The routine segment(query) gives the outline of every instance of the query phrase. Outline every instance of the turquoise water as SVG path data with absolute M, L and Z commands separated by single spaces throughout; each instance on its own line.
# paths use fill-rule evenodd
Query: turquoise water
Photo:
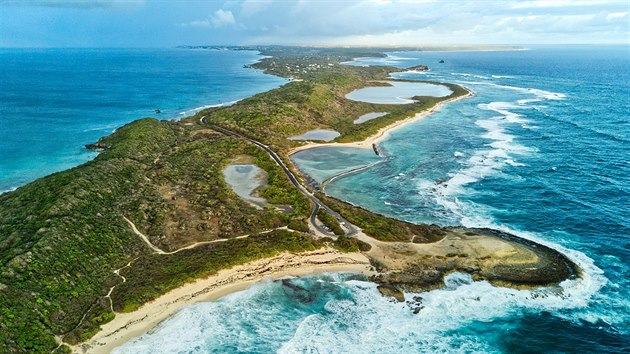
M 630 261 L 630 162 L 630 64 L 628 47 L 591 47 L 502 52 L 418 52 L 390 53 L 390 57 L 358 61 L 360 65 L 388 64 L 403 67 L 428 64 L 430 72 L 395 74 L 400 78 L 457 82 L 475 91 L 475 97 L 448 104 L 432 116 L 393 132 L 380 146 L 386 158 L 369 169 L 332 181 L 326 192 L 378 212 L 411 221 L 501 228 L 563 250 L 586 270 L 582 279 L 564 282 L 560 288 L 525 291 L 497 288 L 457 273 L 447 277 L 446 288 L 421 294 L 406 294 L 408 300 L 420 295 L 424 307 L 416 316 L 406 304 L 392 303 L 379 295 L 373 284 L 350 274 L 325 274 L 291 280 L 296 287 L 269 280 L 216 301 L 189 306 L 144 336 L 118 349 L 117 353 L 257 353 L 276 352 L 363 353 L 464 352 L 519 353 L 542 352 L 565 353 L 630 352 Z M 161 118 L 179 118 L 183 112 L 205 105 L 229 102 L 283 84 L 283 80 L 241 67 L 258 59 L 257 53 L 177 50 L 49 50 L 41 51 L 1 50 L 0 189 L 8 189 L 54 171 L 73 166 L 91 157 L 81 147 L 125 123 L 161 108 Z M 377 160 L 370 149 L 341 151 L 310 149 L 304 166 L 321 179 Z
M 380 162 L 381 158 L 377 156 L 372 148 L 353 148 L 343 147 L 339 148 L 331 147 L 320 148 L 304 150 L 294 154 L 290 157 L 293 163 L 306 175 L 310 177 L 317 183 L 321 183 L 330 178 L 345 172 L 370 164 Z
M 503 290 L 493 292 L 498 304 L 473 306 L 479 312 L 507 311 L 488 320 L 472 317 L 447 336 L 471 335 L 477 343 L 486 343 L 495 352 L 627 352 L 630 347 L 630 283 L 627 276 L 630 264 L 630 69 L 628 47 L 540 49 L 516 52 L 391 53 L 389 58 L 367 61 L 373 64 L 385 62 L 403 67 L 427 63 L 433 70 L 424 73 L 408 72 L 394 75 L 401 78 L 457 82 L 473 90 L 476 96 L 450 104 L 428 118 L 393 132 L 381 147 L 388 160 L 363 172 L 333 181 L 326 189 L 328 193 L 379 212 L 413 222 L 435 222 L 445 225 L 485 226 L 503 229 L 550 245 L 567 253 L 585 269 L 584 281 L 564 285 L 565 293 L 552 304 L 534 305 L 537 301 L 510 303 L 503 309 Z M 460 293 L 462 297 L 479 294 L 469 289 Z
M 383 63 L 405 67 L 428 63 L 432 70 L 425 73 L 400 73 L 396 77 L 461 83 L 475 92 L 475 97 L 449 104 L 428 118 L 395 131 L 380 145 L 386 156 L 385 161 L 356 174 L 334 180 L 326 189 L 328 193 L 376 211 L 410 221 L 498 228 L 540 241 L 566 253 L 585 269 L 582 279 L 563 282 L 559 288 L 524 291 L 493 287 L 485 282 L 472 282 L 468 276 L 454 273 L 445 279 L 446 288 L 420 294 L 405 294 L 408 300 L 420 295 L 424 307 L 416 316 L 406 304 L 391 303 L 379 295 L 374 284 L 342 275 L 318 275 L 293 281 L 304 289 L 297 293 L 281 283 L 265 282 L 215 302 L 189 306 L 148 334 L 119 349 L 119 353 L 177 352 L 184 353 L 228 352 L 335 353 L 594 353 L 626 353 L 630 350 L 629 235 L 630 155 L 629 56 L 627 47 L 540 49 L 513 52 L 391 53 L 389 58 L 362 60 L 358 65 Z M 369 155 L 359 156 L 330 148 L 320 151 L 312 150 L 302 166 L 321 178 L 328 176 L 326 160 L 343 170 L 344 160 L 356 165 L 369 162 Z
M 163 119 L 176 119 L 194 113 L 196 109 L 210 105 L 226 104 L 282 85 L 286 80 L 242 67 L 262 58 L 254 51 L 240 51 L 161 49 L 0 49 L 0 156 L 0 192 L 13 189 L 40 177 L 75 166 L 94 157 L 95 153 L 85 150 L 83 146 L 111 133 L 115 128 L 139 118 L 151 116 Z M 155 108 L 162 110 L 159 115 L 154 113 Z

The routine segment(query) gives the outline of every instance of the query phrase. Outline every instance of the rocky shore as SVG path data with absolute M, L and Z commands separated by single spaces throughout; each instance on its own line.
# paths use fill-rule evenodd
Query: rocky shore
M 552 286 L 568 279 L 579 277 L 580 271 L 576 264 L 559 252 L 549 247 L 512 235 L 500 231 L 488 229 L 445 228 L 446 236 L 438 242 L 423 244 L 393 242 L 385 243 L 365 237 L 360 238 L 373 246 L 366 254 L 377 273 L 369 279 L 379 284 L 379 291 L 385 296 L 390 296 L 400 301 L 404 301 L 403 292 L 422 292 L 442 287 L 444 277 L 453 272 L 460 272 L 470 274 L 473 280 L 486 280 L 495 285 L 523 289 Z

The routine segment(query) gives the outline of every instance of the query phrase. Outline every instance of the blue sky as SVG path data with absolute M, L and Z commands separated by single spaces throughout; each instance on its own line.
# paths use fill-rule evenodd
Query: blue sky
M 375 46 L 392 45 L 420 46 L 424 45 L 531 44 L 592 44 L 629 43 L 629 6 L 627 0 L 482 0 L 472 1 L 414 0 L 318 1 L 294 0 L 167 1 L 153 0 L 0 0 L 0 47 L 170 47 L 180 45 L 226 44 L 371 45 Z

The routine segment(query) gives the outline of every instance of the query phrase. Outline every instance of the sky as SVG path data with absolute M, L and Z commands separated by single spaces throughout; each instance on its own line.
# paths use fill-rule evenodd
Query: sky
M 630 35 L 629 4 L 627 0 L 458 0 L 367 0 L 363 1 L 293 0 L 166 1 L 162 0 L 0 0 L 0 47 L 171 47 L 181 45 L 246 45 L 269 44 L 332 46 L 432 46 L 457 45 L 595 44 L 628 44 Z

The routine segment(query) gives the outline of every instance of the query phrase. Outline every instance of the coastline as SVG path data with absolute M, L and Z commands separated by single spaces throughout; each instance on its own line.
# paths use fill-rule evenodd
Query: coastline
M 369 275 L 373 274 L 369 260 L 366 256 L 360 253 L 343 253 L 331 248 L 325 248 L 300 254 L 283 253 L 274 257 L 255 261 L 220 271 L 216 274 L 179 287 L 144 305 L 135 311 L 127 313 L 117 313 L 113 320 L 103 325 L 98 333 L 88 340 L 71 347 L 73 353 L 107 353 L 129 341 L 145 333 L 173 315 L 184 306 L 206 301 L 212 301 L 231 293 L 243 290 L 264 279 L 275 279 L 290 276 L 301 276 L 329 272 L 354 272 Z
M 288 153 L 288 157 L 298 152 L 315 148 L 324 147 L 340 147 L 361 148 L 372 149 L 373 145 L 385 140 L 391 132 L 404 126 L 418 121 L 427 117 L 438 110 L 446 104 L 470 97 L 474 96 L 473 92 L 467 88 L 462 86 L 467 92 L 467 94 L 451 98 L 437 103 L 429 109 L 419 112 L 410 117 L 396 121 L 391 124 L 379 129 L 376 133 L 361 141 L 345 143 L 315 143 L 311 142 L 292 149 Z

